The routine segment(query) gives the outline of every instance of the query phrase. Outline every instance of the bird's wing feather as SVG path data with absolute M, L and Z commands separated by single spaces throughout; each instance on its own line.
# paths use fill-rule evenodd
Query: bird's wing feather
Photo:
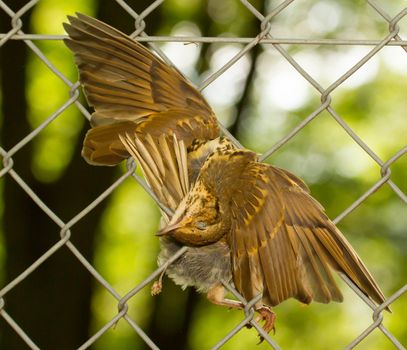
M 77 65 L 79 66 L 81 82 L 84 86 L 89 102 L 95 107 L 96 113 L 93 117 L 94 126 L 115 120 L 135 120 L 142 116 L 172 109 L 189 109 L 195 112 L 209 116 L 213 114 L 211 109 L 200 93 L 174 68 L 166 64 L 142 45 L 136 42 L 123 33 L 104 23 L 88 16 L 78 14 L 78 18 L 69 16 L 70 24 L 64 24 L 69 37 L 64 43 L 74 52 Z
M 104 151 L 111 151 L 110 145 L 118 142 L 118 136 L 113 127 L 111 133 L 109 128 L 104 126 L 117 123 L 130 122 L 144 125 L 160 134 L 167 133 L 171 130 L 181 139 L 187 134 L 189 139 L 199 138 L 212 139 L 219 135 L 219 129 L 213 112 L 199 91 L 189 83 L 179 71 L 165 63 L 146 48 L 121 32 L 102 22 L 82 14 L 77 14 L 78 17 L 68 17 L 70 22 L 63 25 L 70 38 L 63 41 L 73 51 L 80 75 L 80 79 L 89 103 L 95 109 L 91 121 L 93 128 L 85 137 L 83 154 L 90 163 L 113 165 L 124 158 L 121 153 L 122 149 L 114 156 L 110 157 L 92 146 L 96 138 Z M 128 125 L 132 134 L 134 128 L 131 124 L 121 124 Z
M 323 207 L 309 195 L 302 181 L 286 171 L 264 164 L 252 162 L 238 178 L 242 185 L 237 184 L 232 203 L 232 230 L 229 238 L 231 246 L 234 282 L 238 290 L 249 300 L 261 292 L 266 303 L 275 306 L 291 296 L 305 303 L 315 300 L 320 302 L 341 301 L 342 296 L 331 273 L 331 268 L 343 272 L 367 295 L 378 304 L 384 300 L 384 296 L 365 266 L 346 239 L 324 213 Z
M 128 152 L 136 161 L 140 167 L 146 180 L 150 187 L 162 204 L 174 211 L 185 196 L 189 190 L 189 185 L 188 174 L 186 166 L 187 162 L 187 154 L 185 145 L 182 140 L 177 140 L 176 136 L 161 135 L 158 139 L 154 139 L 150 134 L 145 135 L 143 143 L 136 135 L 125 134 L 119 136 L 121 141 Z

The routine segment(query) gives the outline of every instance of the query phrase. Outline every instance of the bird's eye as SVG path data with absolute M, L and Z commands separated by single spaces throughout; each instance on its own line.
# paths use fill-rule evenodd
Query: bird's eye
M 205 230 L 207 227 L 207 223 L 203 221 L 199 221 L 196 223 L 196 227 L 200 230 Z

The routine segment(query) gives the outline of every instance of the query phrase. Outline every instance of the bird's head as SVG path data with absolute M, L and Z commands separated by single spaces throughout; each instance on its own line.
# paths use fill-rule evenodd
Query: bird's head
M 157 232 L 158 236 L 168 235 L 173 237 L 180 242 L 187 245 L 197 246 L 209 244 L 217 241 L 225 234 L 226 230 L 225 224 L 226 224 L 225 218 L 221 209 L 219 201 L 215 194 L 198 181 L 193 188 L 188 194 L 180 203 L 171 219 L 166 227 Z

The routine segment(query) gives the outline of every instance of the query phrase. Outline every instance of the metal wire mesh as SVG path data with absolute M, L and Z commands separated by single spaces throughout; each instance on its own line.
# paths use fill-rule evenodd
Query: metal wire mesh
M 264 160 L 279 149 L 322 112 L 327 111 L 337 123 L 353 140 L 365 152 L 381 167 L 381 179 L 355 201 L 333 221 L 337 223 L 357 207 L 382 186 L 388 185 L 403 202 L 407 204 L 407 196 L 391 179 L 390 167 L 407 152 L 407 147 L 401 149 L 387 160 L 381 159 L 357 134 L 341 117 L 332 106 L 331 93 L 365 64 L 385 46 L 401 46 L 407 53 L 407 41 L 403 41 L 398 34 L 399 30 L 398 24 L 407 14 L 407 7 L 392 17 L 373 1 L 368 1 L 369 5 L 388 23 L 388 34 L 383 38 L 376 40 L 348 40 L 328 39 L 324 40 L 284 39 L 274 38 L 270 31 L 270 21 L 294 1 L 286 0 L 265 15 L 257 11 L 251 3 L 246 0 L 239 0 L 259 21 L 261 30 L 255 38 L 196 37 L 148 36 L 144 31 L 149 14 L 162 4 L 164 0 L 153 1 L 142 13 L 137 13 L 123 0 L 115 0 L 135 21 L 135 30 L 132 37 L 140 41 L 155 42 L 203 42 L 242 43 L 246 46 L 220 69 L 206 79 L 200 86 L 201 90 L 213 82 L 257 44 L 272 45 L 317 91 L 322 99 L 320 105 L 292 130 L 263 154 L 260 160 Z M 129 177 L 133 176 L 155 200 L 154 195 L 140 178 L 134 174 L 135 166 L 132 160 L 128 162 L 127 171 L 98 197 L 69 221 L 65 222 L 56 215 L 14 169 L 13 156 L 29 143 L 66 109 L 74 104 L 87 119 L 91 117 L 79 100 L 78 82 L 73 83 L 62 74 L 36 45 L 33 40 L 61 40 L 65 36 L 57 35 L 47 35 L 27 34 L 22 31 L 22 16 L 37 4 L 38 0 L 32 0 L 14 13 L 4 1 L 0 1 L 0 8 L 10 16 L 11 28 L 9 32 L 0 34 L 0 47 L 10 40 L 22 40 L 45 65 L 69 87 L 70 98 L 39 126 L 8 150 L 0 147 L 0 152 L 3 162 L 3 167 L 0 172 L 0 177 L 9 176 L 24 190 L 35 203 L 60 228 L 60 239 L 24 271 L 0 290 L 0 315 L 31 349 L 40 349 L 31 338 L 7 312 L 4 304 L 8 293 L 30 275 L 34 273 L 38 267 L 65 245 L 89 272 L 118 302 L 118 313 L 83 344 L 78 349 L 88 349 L 93 343 L 122 318 L 126 321 L 151 349 L 158 349 L 157 345 L 129 315 L 127 302 L 161 273 L 166 266 L 159 267 L 143 281 L 125 295 L 120 295 L 99 273 L 70 240 L 72 227 L 81 220 Z M 363 45 L 372 47 L 362 59 L 325 89 L 289 54 L 282 44 L 317 45 Z M 397 349 L 405 349 L 390 331 L 384 327 L 382 311 L 396 300 L 407 293 L 407 283 L 381 305 L 375 307 L 346 277 L 342 276 L 346 283 L 360 296 L 361 300 L 372 308 L 372 323 L 348 345 L 346 349 L 352 349 L 374 330 L 379 328 Z M 273 339 L 268 336 L 253 318 L 254 312 L 253 306 L 261 295 L 250 301 L 246 301 L 228 284 L 227 289 L 246 305 L 244 312 L 244 319 L 225 335 L 212 349 L 218 349 L 249 323 L 254 326 L 274 350 L 280 348 Z M 188 248 L 183 248 L 170 259 L 169 263 L 177 259 Z M 222 126 L 223 131 L 239 146 L 239 142 Z M 170 62 L 161 51 L 156 50 L 165 61 Z

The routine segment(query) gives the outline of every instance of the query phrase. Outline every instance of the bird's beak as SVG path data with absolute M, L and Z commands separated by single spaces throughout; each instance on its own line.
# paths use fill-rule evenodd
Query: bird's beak
M 182 220 L 182 217 L 181 220 L 179 220 L 174 223 L 170 223 L 165 227 L 159 230 L 156 234 L 156 236 L 161 236 L 168 235 L 172 233 L 176 230 L 180 228 L 185 226 L 186 224 L 185 220 Z

